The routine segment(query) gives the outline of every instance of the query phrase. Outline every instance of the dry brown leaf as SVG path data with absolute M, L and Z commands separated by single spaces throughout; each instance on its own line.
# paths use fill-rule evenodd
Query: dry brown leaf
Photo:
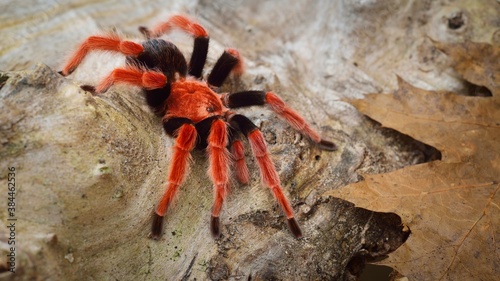
M 450 92 L 426 91 L 412 86 L 398 77 L 399 89 L 391 94 L 369 94 L 362 100 L 355 100 L 351 103 L 360 111 L 386 126 L 397 130 L 435 147 L 442 152 L 442 160 L 409 167 L 386 174 L 365 175 L 365 180 L 325 194 L 346 199 L 361 207 L 384 212 L 394 212 L 401 215 L 405 224 L 413 231 L 406 243 L 381 263 L 395 268 L 411 280 L 496 280 L 500 274 L 500 257 L 499 250 L 500 224 L 498 191 L 500 186 L 500 71 L 499 48 L 485 44 L 466 43 L 462 44 L 450 44 L 436 43 L 437 47 L 449 55 L 454 62 L 454 69 L 470 83 L 487 87 L 492 93 L 491 97 L 460 96 Z

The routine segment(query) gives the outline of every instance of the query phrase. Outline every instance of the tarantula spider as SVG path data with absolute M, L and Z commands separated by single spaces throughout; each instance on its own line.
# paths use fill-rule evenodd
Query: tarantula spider
M 71 74 L 91 50 L 103 50 L 121 53 L 126 56 L 126 67 L 115 69 L 95 87 L 86 85 L 81 86 L 84 90 L 102 94 L 116 83 L 124 83 L 138 86 L 144 89 L 148 105 L 163 118 L 163 125 L 166 132 L 175 138 L 171 165 L 166 189 L 153 214 L 151 237 L 157 239 L 162 235 L 163 219 L 174 197 L 184 180 L 188 166 L 191 149 L 207 149 L 209 161 L 209 174 L 214 186 L 214 204 L 212 210 L 210 226 L 213 237 L 220 236 L 220 223 L 219 216 L 224 199 L 228 192 L 231 163 L 236 166 L 235 175 L 241 183 L 248 183 L 249 179 L 248 169 L 244 157 L 244 149 L 241 139 L 241 134 L 247 138 L 261 173 L 262 181 L 271 191 L 286 215 L 289 227 L 293 235 L 299 239 L 303 234 L 294 216 L 293 210 L 282 190 L 279 177 L 269 156 L 262 133 L 248 118 L 232 111 L 232 109 L 257 105 L 267 105 L 296 130 L 310 139 L 322 149 L 335 151 L 336 147 L 332 142 L 324 140 L 307 123 L 300 115 L 291 109 L 274 92 L 254 91 L 246 91 L 220 94 L 215 92 L 230 74 L 240 74 L 243 70 L 243 63 L 238 51 L 228 48 L 219 58 L 205 81 L 201 76 L 206 59 L 209 43 L 208 33 L 203 27 L 184 16 L 176 15 L 151 30 L 145 27 L 138 28 L 148 39 L 141 44 L 121 39 L 118 35 L 92 36 L 86 39 L 69 59 L 60 73 L 65 76 Z M 175 29 L 179 29 L 194 37 L 194 46 L 189 65 L 180 50 L 173 43 L 157 38 Z

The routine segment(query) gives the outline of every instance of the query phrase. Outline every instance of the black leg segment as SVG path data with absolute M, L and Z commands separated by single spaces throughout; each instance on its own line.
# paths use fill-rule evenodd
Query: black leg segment
M 176 133 L 177 130 L 184 124 L 190 124 L 194 123 L 189 119 L 185 118 L 179 118 L 171 118 L 167 120 L 167 121 L 163 123 L 164 131 L 165 129 L 166 133 L 174 137 L 175 137 Z
M 235 125 L 230 123 L 228 127 L 228 132 L 229 138 L 228 142 L 231 146 L 232 145 L 234 141 L 241 140 L 241 134 L 239 128 L 240 127 L 236 125 L 237 127 L 234 127 Z
M 193 76 L 197 78 L 201 78 L 204 65 L 207 57 L 209 44 L 209 37 L 196 37 L 194 41 L 194 45 L 192 55 L 189 64 L 189 75 Z
M 231 117 L 229 122 L 232 127 L 237 128 L 246 136 L 250 133 L 258 128 L 252 121 L 243 115 L 237 114 Z
M 229 75 L 231 71 L 238 63 L 239 59 L 227 51 L 225 51 L 217 61 L 207 79 L 208 84 L 216 87 L 220 87 Z
M 217 217 L 211 216 L 210 227 L 212 235 L 215 238 L 219 238 L 220 236 L 220 221 L 219 217 Z
M 207 141 L 212 125 L 213 121 L 220 118 L 220 116 L 213 116 L 208 118 L 207 118 L 195 124 L 198 136 L 197 148 L 199 149 L 203 149 L 207 147 Z
M 163 216 L 159 216 L 158 214 L 154 213 L 153 216 L 153 221 L 151 230 L 151 234 L 150 234 L 152 239 L 157 240 L 161 237 L 163 228 Z
M 242 92 L 232 93 L 227 96 L 225 102 L 226 100 L 226 106 L 230 108 L 234 108 L 250 106 L 257 105 L 264 105 L 266 102 L 266 92 L 262 91 L 244 91 Z
M 149 90 L 145 90 L 145 95 L 147 103 L 153 110 L 154 112 L 160 116 L 164 115 L 166 109 L 164 105 L 167 98 L 169 97 L 170 93 L 170 83 L 166 83 L 168 84 L 164 87 L 159 89 Z

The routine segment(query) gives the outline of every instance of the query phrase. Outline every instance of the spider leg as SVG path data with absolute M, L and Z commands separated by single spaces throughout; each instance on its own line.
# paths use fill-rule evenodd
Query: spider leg
M 153 222 L 151 232 L 151 236 L 153 239 L 157 239 L 161 236 L 163 227 L 163 219 L 179 187 L 183 182 L 187 171 L 190 157 L 190 153 L 196 144 L 197 134 L 195 126 L 187 119 L 176 118 L 173 123 L 166 122 L 164 125 L 167 130 L 173 130 L 173 126 L 178 127 L 176 131 L 176 140 L 175 145 L 173 148 L 172 163 L 169 174 L 167 187 L 153 215 Z
M 70 58 L 60 73 L 64 76 L 71 74 L 82 61 L 88 53 L 90 51 L 95 50 L 99 50 L 119 52 L 127 56 L 136 56 L 143 52 L 144 49 L 142 45 L 131 41 L 121 40 L 116 34 L 112 34 L 107 36 L 92 36 L 88 38 L 82 43 L 74 54 Z
M 226 49 L 217 61 L 207 79 L 208 84 L 214 87 L 220 87 L 231 72 L 231 71 L 236 74 L 239 75 L 243 73 L 244 66 L 243 61 L 237 50 L 233 49 Z
M 289 228 L 293 235 L 297 238 L 303 237 L 300 227 L 295 219 L 293 210 L 287 198 L 282 191 L 280 180 L 277 172 L 271 159 L 270 159 L 266 144 L 261 131 L 245 116 L 237 114 L 231 117 L 231 124 L 237 124 L 240 129 L 248 139 L 254 156 L 257 161 L 261 175 L 262 181 L 268 188 L 270 188 L 274 196 L 280 205 L 286 216 Z
M 336 150 L 336 145 L 330 141 L 322 139 L 318 133 L 306 122 L 304 118 L 295 111 L 286 105 L 284 101 L 272 92 L 256 91 L 245 91 L 229 94 L 224 97 L 223 101 L 227 107 L 232 108 L 244 107 L 256 105 L 263 105 L 267 104 L 276 114 L 282 118 L 296 130 L 310 139 L 322 149 L 332 151 Z
M 145 27 L 139 27 L 140 32 L 144 34 L 146 38 L 157 37 L 170 32 L 174 29 L 179 29 L 188 34 L 192 35 L 194 38 L 194 43 L 192 55 L 189 64 L 189 74 L 197 78 L 201 78 L 202 71 L 207 58 L 209 42 L 209 36 L 207 31 L 199 24 L 189 19 L 188 17 L 180 15 L 174 15 L 165 22 L 161 23 L 151 30 Z
M 240 132 L 231 125 L 229 128 L 230 135 L 229 133 L 230 138 L 229 140 L 230 146 L 230 150 L 236 167 L 235 172 L 236 177 L 239 182 L 243 184 L 247 184 L 250 178 L 248 168 L 245 161 L 244 151 L 244 147 L 242 142 L 240 139 Z
M 84 85 L 83 84 L 82 89 L 87 90 L 93 90 L 97 93 L 102 93 L 106 91 L 114 84 L 118 82 L 123 83 L 139 86 L 147 90 L 150 90 L 162 88 L 166 85 L 167 79 L 163 73 L 155 71 L 144 71 L 134 67 L 130 66 L 126 68 L 119 68 L 115 69 L 102 81 L 99 84 L 94 90 L 92 86 Z
M 214 203 L 211 218 L 211 232 L 214 237 L 219 237 L 220 235 L 219 216 L 224 199 L 228 193 L 229 185 L 229 167 L 230 157 L 227 149 L 228 141 L 228 131 L 226 122 L 220 119 L 217 119 L 212 123 L 207 142 L 208 144 L 207 149 L 209 160 L 209 175 L 214 185 Z
M 202 26 L 185 16 L 181 15 L 172 15 L 168 20 L 157 25 L 151 32 L 154 37 L 158 37 L 164 34 L 171 32 L 175 28 L 181 29 L 183 31 L 196 37 L 208 37 L 208 33 Z

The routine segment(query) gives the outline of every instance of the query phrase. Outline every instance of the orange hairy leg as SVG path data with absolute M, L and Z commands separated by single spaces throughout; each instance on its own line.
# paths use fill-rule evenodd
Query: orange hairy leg
M 95 90 L 98 93 L 102 93 L 108 90 L 111 86 L 117 82 L 130 84 L 134 85 L 139 86 L 147 90 L 150 90 L 162 88 L 166 85 L 167 81 L 166 77 L 163 73 L 155 71 L 143 71 L 131 66 L 127 68 L 118 68 L 114 70 L 102 81 L 98 85 Z
M 269 155 L 265 141 L 261 132 L 248 118 L 242 115 L 237 114 L 230 117 L 230 124 L 233 126 L 237 126 L 242 133 L 246 136 L 249 142 L 260 171 L 263 184 L 269 188 L 278 202 L 284 213 L 287 218 L 288 225 L 293 235 L 297 238 L 303 237 L 300 227 L 295 219 L 293 210 L 287 198 L 284 194 L 281 187 L 279 176 Z
M 245 161 L 244 154 L 244 148 L 243 143 L 239 140 L 237 140 L 232 143 L 231 148 L 231 152 L 233 156 L 235 163 L 236 167 L 235 174 L 236 172 L 236 177 L 240 183 L 247 184 L 249 181 L 249 173 L 248 168 Z
M 260 130 L 256 129 L 248 134 L 248 139 L 261 173 L 262 181 L 266 186 L 270 188 L 274 196 L 285 213 L 289 227 L 293 235 L 297 238 L 302 237 L 302 233 L 294 217 L 293 210 L 287 198 L 283 193 L 279 177 L 276 171 L 273 163 L 269 156 L 265 142 L 265 141 Z
M 228 131 L 226 122 L 218 118 L 217 120 L 213 121 L 207 141 L 208 145 L 207 150 L 210 164 L 209 169 L 209 175 L 214 185 L 214 202 L 211 219 L 211 232 L 214 237 L 220 237 L 220 227 L 219 216 L 224 199 L 228 193 L 229 185 L 229 165 L 230 157 L 227 149 L 228 139 Z
M 332 151 L 336 150 L 335 144 L 329 141 L 322 139 L 318 133 L 307 123 L 303 117 L 288 106 L 286 104 L 282 99 L 272 92 L 254 91 L 246 91 L 242 92 L 239 92 L 226 95 L 223 99 L 225 105 L 230 108 L 236 108 L 257 105 L 263 105 L 267 104 L 276 114 L 287 122 L 297 131 L 310 139 L 322 149 Z
M 144 49 L 142 45 L 134 42 L 122 40 L 116 35 L 111 35 L 107 36 L 92 36 L 86 39 L 79 47 L 75 53 L 71 57 L 63 68 L 62 73 L 63 77 L 68 75 L 75 70 L 77 66 L 81 63 L 89 51 L 95 50 L 112 51 L 119 52 L 125 55 L 130 56 L 136 56 L 143 52 Z
M 297 131 L 306 136 L 319 145 L 322 149 L 329 150 L 336 150 L 336 146 L 331 142 L 322 139 L 318 133 L 306 122 L 304 118 L 295 111 L 286 105 L 282 99 L 272 92 L 267 92 L 265 96 L 265 101 L 276 114 L 282 118 L 288 123 Z
M 154 37 L 158 37 L 164 34 L 171 32 L 175 27 L 195 37 L 208 37 L 208 32 L 199 24 L 194 22 L 185 16 L 179 15 L 174 15 L 165 22 L 161 23 L 154 28 L 151 32 Z M 145 27 L 140 30 L 144 32 Z
M 178 130 L 175 145 L 173 149 L 172 163 L 169 174 L 167 187 L 164 194 L 159 203 L 153 216 L 152 232 L 151 233 L 152 238 L 157 239 L 161 236 L 163 223 L 163 218 L 175 195 L 179 187 L 185 179 L 185 175 L 187 171 L 190 157 L 190 152 L 194 147 L 196 142 L 197 134 L 195 126 L 191 124 L 183 124 Z

